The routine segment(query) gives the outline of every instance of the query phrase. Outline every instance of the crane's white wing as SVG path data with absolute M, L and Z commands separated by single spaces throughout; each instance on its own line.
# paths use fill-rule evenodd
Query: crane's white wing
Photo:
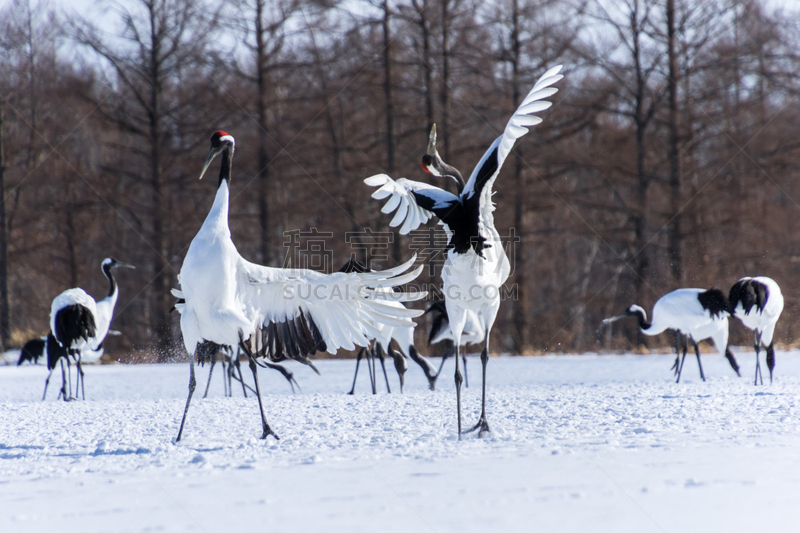
M 420 300 L 426 296 L 425 292 L 396 293 L 383 290 L 412 281 L 422 272 L 422 266 L 408 272 L 416 257 L 406 263 L 383 272 L 326 274 L 302 269 L 275 269 L 254 264 L 241 259 L 237 267 L 237 292 L 244 306 L 244 312 L 256 327 L 264 354 L 272 360 L 284 358 L 301 358 L 318 350 L 333 353 L 340 348 L 352 350 L 357 346 L 367 346 L 370 340 L 381 336 L 380 324 L 395 327 L 414 327 L 412 318 L 420 315 L 422 311 L 392 305 L 392 302 Z
M 378 200 L 390 198 L 382 209 L 382 213 L 390 213 L 396 210 L 395 215 L 390 222 L 390 227 L 396 227 L 403 223 L 399 233 L 405 235 L 427 222 L 435 215 L 443 220 L 447 219 L 447 214 L 460 203 L 459 198 L 453 194 L 431 185 L 402 178 L 395 181 L 386 174 L 379 174 L 363 180 L 368 186 L 379 187 L 371 196 Z
M 497 138 L 483 156 L 474 169 L 461 194 L 461 199 L 468 199 L 477 193 L 479 194 L 487 182 L 495 177 L 514 145 L 515 141 L 527 133 L 529 128 L 542 122 L 541 118 L 530 114 L 542 111 L 550 107 L 553 103 L 542 100 L 555 94 L 559 90 L 550 86 L 564 77 L 558 73 L 563 67 L 559 65 L 548 70 L 536 83 L 509 120 L 501 136 Z

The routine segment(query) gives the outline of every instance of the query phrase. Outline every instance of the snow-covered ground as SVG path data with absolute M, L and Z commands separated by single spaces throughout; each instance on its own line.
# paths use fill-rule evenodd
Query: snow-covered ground
M 695 360 L 688 357 L 681 384 L 675 384 L 669 369 L 674 358 L 668 355 L 499 357 L 490 360 L 488 414 L 494 433 L 480 440 L 472 434 L 457 442 L 452 359 L 446 365 L 437 392 L 427 391 L 422 373 L 415 365 L 409 369 L 406 394 L 367 394 L 367 373 L 361 374 L 356 396 L 348 396 L 354 361 L 319 360 L 320 377 L 300 365 L 291 366 L 304 392 L 292 394 L 282 377 L 271 371 L 260 371 L 268 420 L 282 439 L 262 441 L 256 401 L 234 388 L 234 398 L 224 398 L 218 365 L 208 400 L 201 399 L 208 368 L 198 370 L 199 383 L 182 443 L 173 443 L 187 391 L 188 365 L 92 366 L 86 369 L 86 402 L 55 402 L 60 376 L 54 375 L 46 402 L 40 401 L 45 373 L 44 367 L 0 367 L 0 532 L 269 531 L 396 531 L 711 532 L 796 531 L 800 520 L 800 363 L 797 353 L 778 352 L 775 384 L 753 386 L 754 354 L 738 353 L 745 377 L 738 379 L 720 355 L 704 354 L 707 383 L 700 382 Z M 465 426 L 475 423 L 479 407 L 479 361 L 472 357 L 464 405 Z

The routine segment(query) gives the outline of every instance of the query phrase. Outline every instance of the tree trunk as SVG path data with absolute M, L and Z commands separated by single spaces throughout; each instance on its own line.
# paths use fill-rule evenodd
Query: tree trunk
M 383 17 L 382 22 L 383 40 L 383 57 L 384 77 L 383 86 L 385 101 L 386 149 L 387 167 L 387 173 L 393 176 L 395 168 L 395 163 L 394 114 L 394 108 L 392 88 L 391 36 L 390 20 L 391 16 L 390 6 L 388 0 L 384 0 L 383 5 Z M 401 260 L 402 252 L 401 239 L 398 232 L 394 236 L 392 250 L 393 260 L 397 262 Z
M 417 7 L 418 12 L 420 17 L 419 21 L 422 38 L 422 63 L 423 77 L 425 92 L 426 117 L 427 123 L 425 131 L 425 143 L 427 143 L 427 138 L 434 122 L 434 117 L 433 90 L 432 86 L 433 82 L 433 70 L 431 62 L 430 41 L 430 31 L 425 6 L 421 8 Z M 413 3 L 417 6 L 416 2 Z
M 442 71 L 441 75 L 442 81 L 440 95 L 440 104 L 442 116 L 440 132 L 444 156 L 444 161 L 450 162 L 449 108 L 449 78 L 450 74 L 449 63 L 449 29 L 448 22 L 449 0 L 441 0 L 442 61 Z
M 4 107 L 0 102 L 0 351 L 5 351 L 10 335 L 10 308 L 8 284 L 8 242 L 6 212 L 5 177 L 4 140 L 3 136 L 4 116 Z
M 153 286 L 155 294 L 154 302 L 156 307 L 151 314 L 154 319 L 153 327 L 158 347 L 158 359 L 163 362 L 169 359 L 171 340 L 171 330 L 168 309 L 169 311 L 170 280 L 166 273 L 170 263 L 165 232 L 165 195 L 161 164 L 161 95 L 162 89 L 161 85 L 160 28 L 155 18 L 155 8 L 151 8 L 150 13 L 151 41 L 150 58 L 150 106 L 149 113 L 150 175 L 153 209 L 153 245 L 155 253 L 151 267 L 154 281 Z
M 267 265 L 271 264 L 271 245 L 269 221 L 269 190 L 270 180 L 269 157 L 267 148 L 268 138 L 266 94 L 267 86 L 266 43 L 264 37 L 263 17 L 264 7 L 264 0 L 256 0 L 256 60 L 257 96 L 258 138 L 259 142 L 258 149 L 258 202 L 260 234 L 261 240 L 260 247 L 262 263 Z
M 672 277 L 676 282 L 680 282 L 683 276 L 681 246 L 681 183 L 679 141 L 678 104 L 678 72 L 675 45 L 675 18 L 674 0 L 666 0 L 669 70 L 668 88 L 669 94 L 669 123 L 670 135 L 669 139 L 670 191 L 670 201 L 672 217 L 668 229 L 668 252 Z
M 514 325 L 516 332 L 514 339 L 516 353 L 523 353 L 529 343 L 528 326 L 527 285 L 527 258 L 522 241 L 519 250 L 514 257 L 514 269 L 517 285 L 517 297 L 514 303 Z M 512 106 L 515 110 L 520 103 L 521 96 L 520 94 L 521 46 L 519 30 L 519 8 L 517 0 L 513 0 L 512 11 L 511 51 L 512 67 Z M 524 224 L 525 220 L 525 201 L 527 194 L 522 171 L 522 159 L 515 150 L 514 155 L 514 173 L 513 180 L 516 192 L 514 196 L 514 223 L 515 233 L 519 235 L 527 234 Z
M 76 248 L 77 242 L 76 230 L 74 220 L 74 213 L 70 205 L 65 205 L 65 233 L 64 235 L 67 247 L 67 258 L 70 276 L 69 287 L 78 287 L 79 280 L 78 277 L 78 252 Z M 70 191 L 71 187 L 67 186 L 65 198 L 69 198 L 72 196 Z
M 645 131 L 649 120 L 644 110 L 644 106 L 646 83 L 641 62 L 641 56 L 640 39 L 641 29 L 638 25 L 638 2 L 631 16 L 631 28 L 633 36 L 633 47 L 632 51 L 636 76 L 636 89 L 634 118 L 636 133 L 637 203 L 634 221 L 636 262 L 635 276 L 636 301 L 642 304 L 645 299 L 645 287 L 649 269 L 650 261 L 646 231 L 648 224 L 647 192 L 649 185 L 649 177 L 646 172 L 645 161 L 646 152 L 645 141 Z M 637 328 L 637 337 L 640 344 L 647 344 L 645 337 Z
M 635 283 L 637 302 L 644 302 L 644 290 L 649 268 L 649 256 L 646 237 L 647 217 L 647 191 L 649 182 L 645 173 L 644 125 L 637 121 L 636 128 L 637 174 L 638 178 L 637 195 L 637 211 L 634 222 L 635 240 L 635 252 L 637 256 L 635 271 L 636 276 Z M 644 335 L 639 334 L 641 341 Z
M 395 147 L 393 122 L 394 116 L 392 86 L 391 42 L 390 21 L 391 15 L 388 0 L 384 0 L 383 6 L 384 14 L 382 21 L 383 40 L 383 60 L 384 74 L 383 87 L 385 102 L 386 149 L 387 167 L 387 171 L 390 175 L 394 172 L 395 162 L 394 145 Z

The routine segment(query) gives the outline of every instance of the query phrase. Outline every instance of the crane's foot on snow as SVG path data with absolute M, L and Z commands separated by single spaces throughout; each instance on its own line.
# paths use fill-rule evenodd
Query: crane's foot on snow
M 267 439 L 268 436 L 272 435 L 276 440 L 280 440 L 280 437 L 273 431 L 271 429 L 268 425 L 264 425 L 263 432 L 261 437 L 259 437 L 263 440 Z
M 488 422 L 485 415 L 481 415 L 481 416 L 475 426 L 464 432 L 469 433 L 478 430 L 478 437 L 480 438 L 486 433 L 491 432 Z

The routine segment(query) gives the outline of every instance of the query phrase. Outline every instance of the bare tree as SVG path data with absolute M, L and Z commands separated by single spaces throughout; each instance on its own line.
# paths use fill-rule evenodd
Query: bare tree
M 249 53 L 244 66 L 234 50 L 229 59 L 235 73 L 254 85 L 255 97 L 255 124 L 258 141 L 257 148 L 257 199 L 260 236 L 260 261 L 266 264 L 272 264 L 275 244 L 272 232 L 269 201 L 272 188 L 271 179 L 272 163 L 277 153 L 275 139 L 277 132 L 270 122 L 271 107 L 275 102 L 277 95 L 275 88 L 279 80 L 279 73 L 290 66 L 282 61 L 281 54 L 292 31 L 291 26 L 293 18 L 303 7 L 302 0 L 282 0 L 278 1 L 256 0 L 239 0 L 239 9 L 231 23 Z
M 675 0 L 667 0 L 666 9 L 668 60 L 668 82 L 669 126 L 670 134 L 669 138 L 670 190 L 670 202 L 673 214 L 669 224 L 669 239 L 668 254 L 671 265 L 672 278 L 679 283 L 683 276 L 681 248 L 681 173 L 679 147 L 680 139 L 678 117 L 678 74 L 675 27 Z
M 595 38 L 604 44 L 592 43 L 589 54 L 585 54 L 588 61 L 600 69 L 608 78 L 609 85 L 603 89 L 615 91 L 615 100 L 605 111 L 630 119 L 634 127 L 634 183 L 630 203 L 626 202 L 633 233 L 632 247 L 634 256 L 633 281 L 637 302 L 645 301 L 645 292 L 650 274 L 651 256 L 651 213 L 648 198 L 648 191 L 652 183 L 652 173 L 647 164 L 647 134 L 664 95 L 662 88 L 654 79 L 661 66 L 663 54 L 657 49 L 653 39 L 652 23 L 653 11 L 657 4 L 654 0 L 626 0 L 607 6 L 597 3 L 589 15 L 599 24 Z M 613 40 L 608 43 L 606 34 L 613 36 Z
M 5 168 L 4 147 L 3 137 L 4 121 L 4 106 L 2 100 L 6 99 L 1 85 L 0 88 L 0 351 L 4 350 L 11 332 L 10 325 L 10 306 L 8 280 L 8 247 L 6 205 Z
M 170 224 L 169 196 L 164 167 L 168 150 L 172 143 L 171 134 L 176 116 L 187 104 L 186 99 L 173 99 L 171 91 L 180 78 L 182 69 L 202 61 L 208 43 L 216 27 L 215 16 L 206 17 L 205 7 L 190 0 L 138 0 L 129 8 L 119 4 L 122 42 L 107 40 L 88 19 L 78 15 L 71 20 L 71 29 L 75 40 L 98 54 L 111 68 L 122 92 L 106 114 L 125 132 L 146 142 L 148 149 L 139 152 L 146 167 L 141 183 L 148 183 L 150 217 L 149 245 L 151 249 L 149 261 L 152 279 L 151 326 L 160 348 L 160 357 L 167 358 L 171 342 L 169 317 L 171 277 L 173 270 L 169 236 Z
M 12 333 L 11 316 L 11 290 L 9 282 L 14 212 L 19 204 L 23 181 L 34 172 L 41 163 L 42 144 L 40 140 L 40 117 L 43 108 L 48 107 L 42 94 L 51 89 L 51 82 L 54 75 L 53 66 L 59 33 L 58 25 L 53 12 L 44 1 L 33 6 L 29 0 L 13 0 L 0 13 L 0 69 L 4 71 L 0 79 L 0 350 L 7 346 Z M 20 176 L 12 188 L 10 179 L 13 174 Z M 9 151 L 9 140 L 15 145 Z M 10 129 L 13 138 L 6 134 Z

